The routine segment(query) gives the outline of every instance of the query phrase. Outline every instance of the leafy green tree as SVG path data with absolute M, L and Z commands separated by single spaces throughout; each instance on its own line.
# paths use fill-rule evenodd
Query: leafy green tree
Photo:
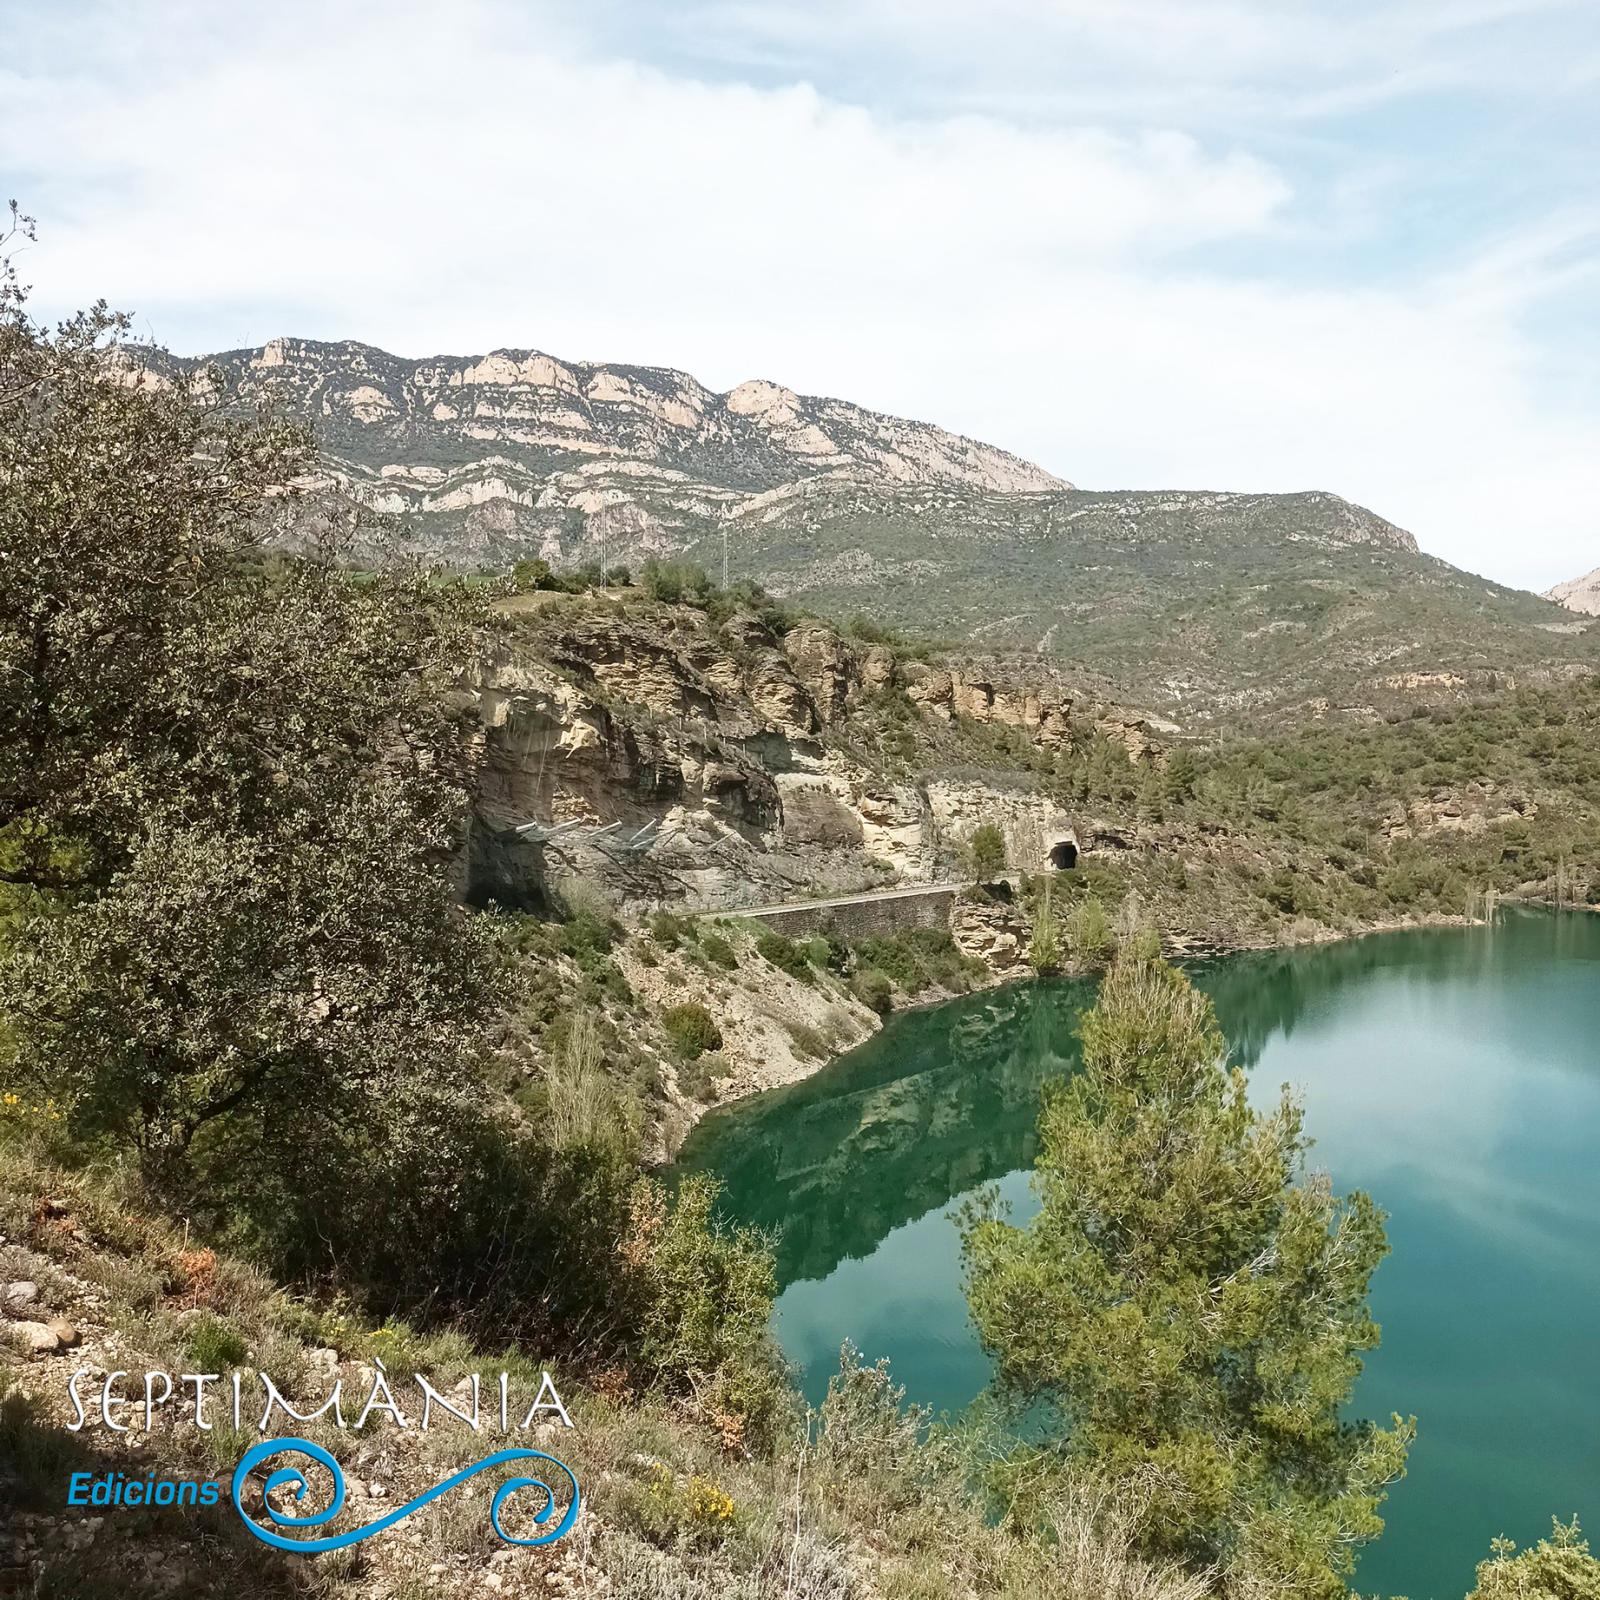
M 529 591 L 556 587 L 551 567 L 547 560 L 537 557 L 528 557 L 516 562 L 512 569 L 512 582 L 519 591 Z
M 1172 752 L 1167 759 L 1162 773 L 1164 789 L 1167 799 L 1181 803 L 1192 797 L 1199 777 L 1198 765 L 1192 752 L 1186 749 L 1179 749 Z
M 663 561 L 651 556 L 643 565 L 640 584 L 651 599 L 671 603 L 684 603 L 704 605 L 714 592 L 715 586 L 703 568 L 693 563 L 682 560 Z
M 230 1162 L 273 1159 L 299 1144 L 305 1125 L 359 1124 L 379 1097 L 403 1095 L 406 1080 L 426 1072 L 433 1094 L 466 1089 L 471 1056 L 494 1012 L 490 958 L 475 925 L 454 917 L 440 873 L 422 854 L 399 847 L 382 791 L 325 812 L 323 836 L 313 843 L 155 824 L 130 865 L 105 891 L 60 915 L 37 918 L 0 974 L 0 1002 L 9 1011 L 18 1041 L 18 1075 L 68 1104 L 73 1132 L 84 1138 L 108 1135 L 134 1143 L 152 1176 L 176 1176 L 175 1165 L 219 1118 L 231 1120 Z
M 995 875 L 1004 870 L 1007 863 L 1007 852 L 1004 834 L 997 824 L 985 821 L 975 828 L 967 846 L 968 859 L 975 877 L 981 880 Z
M 220 589 L 272 531 L 268 494 L 307 463 L 307 440 L 295 429 L 225 417 L 202 374 L 184 379 L 160 379 L 124 344 L 128 320 L 99 306 L 47 332 L 35 324 L 9 265 L 0 260 L 0 562 L 0 833 L 4 881 L 48 893 L 105 883 L 150 806 L 171 803 L 171 784 L 186 782 L 206 734 L 197 717 L 196 649 L 216 645 L 203 626 Z
M 1069 910 L 1066 921 L 1066 935 L 1069 952 L 1082 960 L 1098 962 L 1110 954 L 1115 944 L 1111 922 L 1103 904 L 1098 897 L 1092 895 L 1074 903 Z
M 0 928 L 0 1040 L 8 1076 L 65 1103 L 72 1133 L 116 1153 L 133 1144 L 148 1175 L 213 1237 L 228 1234 L 297 1279 L 327 1276 L 385 1306 L 456 1318 L 481 1334 L 621 1355 L 682 1394 L 711 1395 L 730 1440 L 775 1428 L 784 1404 L 781 1367 L 769 1342 L 772 1259 L 762 1240 L 715 1227 L 709 1190 L 643 1205 L 620 1140 L 603 1130 L 593 1040 L 573 1042 L 559 1149 L 514 1118 L 476 1070 L 511 976 L 497 959 L 492 920 L 465 916 L 452 890 L 471 794 L 474 733 L 459 687 L 490 620 L 469 588 L 412 568 L 354 572 L 341 562 L 340 522 L 293 493 L 292 479 L 311 459 L 303 433 L 233 414 L 213 372 L 185 378 L 157 353 L 127 345 L 127 320 L 98 307 L 51 332 L 31 320 L 0 235 Z M 586 971 L 599 963 L 614 930 L 591 910 L 567 925 L 566 952 Z M 684 593 L 708 593 L 703 572 L 677 572 Z
M 380 1097 L 404 1102 L 406 1082 L 456 1088 L 497 1004 L 489 945 L 456 907 L 449 874 L 468 811 L 471 731 L 452 695 L 481 616 L 469 591 L 416 570 L 348 571 L 332 534 L 281 554 L 291 477 L 309 460 L 302 433 L 230 414 L 212 376 L 175 377 L 157 353 L 126 344 L 126 320 L 99 307 L 48 331 L 32 321 L 15 279 L 0 271 L 0 543 L 0 862 L 11 885 L 34 896 L 0 966 L 0 999 L 20 1079 L 66 1101 L 74 1133 L 136 1143 L 153 1174 L 194 1177 L 191 1160 L 226 1120 L 231 1151 L 300 1159 L 318 1127 L 360 1122 Z
M 1397 1420 L 1390 1430 L 1340 1418 L 1367 1351 L 1379 1340 L 1366 1303 L 1371 1274 L 1386 1251 L 1381 1215 L 1364 1193 L 1337 1199 L 1324 1177 L 1305 1177 L 1301 1110 L 1288 1093 L 1268 1112 L 1251 1109 L 1242 1072 L 1230 1070 L 1209 1001 L 1159 959 L 1122 957 L 1107 974 L 1098 1003 L 1082 1022 L 1083 1071 L 1047 1095 L 1034 1183 L 1041 1211 L 1027 1226 L 1012 1226 L 990 1195 L 967 1214 L 963 1236 L 970 1308 L 985 1346 L 996 1358 L 998 1388 L 1048 1440 L 1013 1464 L 1011 1484 L 1019 1511 L 1052 1477 L 1097 1476 L 1138 1501 L 1145 1552 L 1268 1584 L 1276 1594 L 1340 1596 L 1357 1547 L 1380 1533 L 1383 1487 L 1401 1473 L 1414 1425 Z

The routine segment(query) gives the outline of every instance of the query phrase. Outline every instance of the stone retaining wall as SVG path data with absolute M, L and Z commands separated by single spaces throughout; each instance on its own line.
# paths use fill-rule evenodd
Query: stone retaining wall
M 909 929 L 944 929 L 949 926 L 952 906 L 965 885 L 941 883 L 913 893 L 862 897 L 816 904 L 733 913 L 789 936 L 806 936 L 831 928 L 850 938 L 885 936 Z

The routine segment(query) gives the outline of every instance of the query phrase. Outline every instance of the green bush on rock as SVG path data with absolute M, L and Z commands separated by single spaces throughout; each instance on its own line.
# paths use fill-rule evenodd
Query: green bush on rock
M 772 1251 L 765 1237 L 752 1229 L 725 1229 L 716 1222 L 715 1207 L 720 1185 L 698 1174 L 685 1180 L 670 1203 L 660 1186 L 645 1179 L 633 1191 L 621 1258 L 635 1278 L 641 1298 L 639 1353 L 651 1370 L 687 1387 L 706 1379 L 711 1386 L 700 1402 L 730 1439 L 770 1442 L 794 1403 L 768 1326 L 776 1287 Z
M 869 967 L 856 971 L 851 980 L 851 991 L 862 1003 L 880 1015 L 887 1015 L 893 1008 L 895 989 L 894 983 L 887 973 L 878 968 Z
M 709 1011 L 699 1001 L 687 1001 L 669 1008 L 662 1016 L 663 1026 L 677 1053 L 686 1061 L 692 1061 L 706 1052 L 720 1049 L 723 1042 L 721 1033 Z

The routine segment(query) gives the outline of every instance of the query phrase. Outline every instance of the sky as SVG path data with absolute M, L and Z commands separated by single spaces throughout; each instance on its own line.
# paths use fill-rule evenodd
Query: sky
M 38 218 L 38 242 L 18 259 L 39 311 L 54 316 L 101 297 L 136 314 L 140 330 L 185 355 L 260 344 L 277 335 L 363 340 L 409 356 L 534 347 L 562 357 L 675 366 L 722 390 L 753 376 L 937 423 L 1011 449 L 1088 488 L 1332 489 L 1412 530 L 1426 550 L 1505 582 L 1537 589 L 1600 564 L 1600 3 L 1584 0 L 444 0 L 361 3 L 0 0 L 0 193 Z

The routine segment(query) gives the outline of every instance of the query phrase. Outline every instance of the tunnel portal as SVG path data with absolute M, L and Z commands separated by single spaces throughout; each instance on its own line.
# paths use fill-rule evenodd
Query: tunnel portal
M 1049 848 L 1048 857 L 1050 866 L 1057 871 L 1072 870 L 1078 865 L 1079 847 L 1074 839 L 1068 838 L 1056 842 Z

